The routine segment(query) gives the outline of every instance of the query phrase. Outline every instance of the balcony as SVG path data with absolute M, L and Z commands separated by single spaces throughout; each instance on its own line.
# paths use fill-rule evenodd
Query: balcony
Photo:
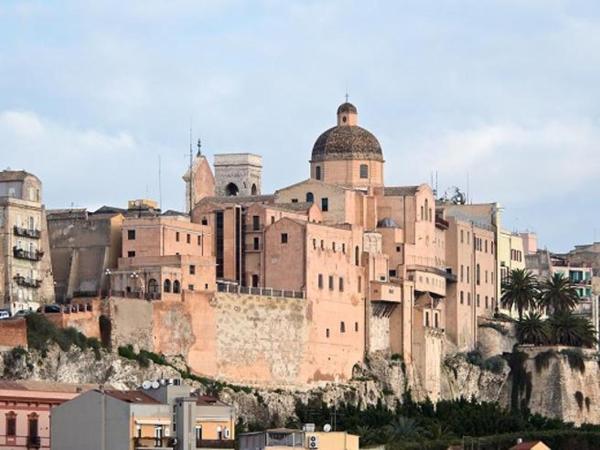
M 219 281 L 217 281 L 217 291 L 235 294 L 241 294 L 276 297 L 293 298 L 301 299 L 305 298 L 305 291 L 286 290 L 269 288 L 253 287 L 239 286 L 238 284 Z
M 235 446 L 235 440 L 216 440 L 196 439 L 195 444 L 195 449 L 233 449 Z
M 114 297 L 130 298 L 135 299 L 156 300 L 161 300 L 161 292 L 146 292 L 146 293 L 139 291 L 134 291 L 112 290 L 112 288 L 109 292 L 109 296 Z M 174 294 L 179 294 L 179 292 L 174 292 Z
M 24 249 L 19 248 L 15 246 L 13 249 L 13 255 L 15 258 L 33 261 L 40 261 L 43 256 L 45 252 L 37 250 L 33 251 L 28 251 Z
M 133 439 L 135 449 L 154 450 L 160 450 L 171 449 L 175 448 L 176 442 L 174 438 L 170 437 L 156 438 L 158 437 L 137 437 Z
M 402 303 L 402 292 L 401 287 L 397 284 L 390 283 L 377 281 L 370 281 L 370 297 L 371 301 L 384 301 L 398 303 Z
M 27 277 L 24 277 L 20 275 L 18 275 L 13 278 L 18 286 L 30 288 L 38 288 L 41 286 L 42 282 L 41 280 Z
M 41 446 L 41 440 L 40 436 L 28 436 L 27 439 L 27 449 L 39 449 Z
M 14 234 L 21 237 L 25 237 L 35 239 L 39 239 L 41 235 L 41 231 L 36 229 L 27 228 L 19 227 L 15 225 L 13 229 L 14 230 Z

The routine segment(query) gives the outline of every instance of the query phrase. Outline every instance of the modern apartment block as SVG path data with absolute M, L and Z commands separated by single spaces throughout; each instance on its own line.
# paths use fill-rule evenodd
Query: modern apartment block
M 209 396 L 196 395 L 189 386 L 181 384 L 180 380 L 159 380 L 151 382 L 145 382 L 143 387 L 137 390 L 124 391 L 96 389 L 85 393 L 53 410 L 51 431 L 52 443 L 51 450 L 174 450 L 211 449 L 234 448 L 235 430 L 235 416 L 233 407 Z
M 13 313 L 23 309 L 34 309 L 43 303 L 50 303 L 54 301 L 54 290 L 44 206 L 42 204 L 42 183 L 36 176 L 24 171 L 3 170 L 0 175 L 0 308 L 10 309 Z

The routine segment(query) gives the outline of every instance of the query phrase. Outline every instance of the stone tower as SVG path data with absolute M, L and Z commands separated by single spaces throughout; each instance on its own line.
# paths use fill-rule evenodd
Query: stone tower
M 230 153 L 226 154 L 214 154 L 215 184 L 215 192 L 217 196 L 245 196 L 260 195 L 261 191 L 262 165 L 262 156 L 250 153 Z
M 185 209 L 187 213 L 190 213 L 190 208 L 193 208 L 199 201 L 205 197 L 215 195 L 215 180 L 207 159 L 200 151 L 200 141 L 198 141 L 198 151 L 192 162 L 191 172 L 189 168 L 183 176 L 186 186 Z

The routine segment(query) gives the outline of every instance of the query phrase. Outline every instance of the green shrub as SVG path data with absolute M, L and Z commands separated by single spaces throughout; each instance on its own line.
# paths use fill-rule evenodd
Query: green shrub
M 482 369 L 492 372 L 496 374 L 499 374 L 503 373 L 506 363 L 505 359 L 501 356 L 497 355 L 486 359 L 482 365 Z
M 119 346 L 118 351 L 119 356 L 132 360 L 137 360 L 137 356 L 134 350 L 132 345 L 128 345 L 124 346 Z
M 585 371 L 585 363 L 583 354 L 580 348 L 574 349 L 562 349 L 559 353 L 566 356 L 571 370 L 576 370 L 583 374 Z
M 481 352 L 478 350 L 472 350 L 466 354 L 466 359 L 468 363 L 481 367 L 482 367 L 483 363 L 483 358 Z

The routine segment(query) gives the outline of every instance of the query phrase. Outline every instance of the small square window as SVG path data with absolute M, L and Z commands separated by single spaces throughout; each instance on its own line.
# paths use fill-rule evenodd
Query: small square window
M 282 244 L 288 243 L 288 234 L 286 233 L 282 233 L 281 236 L 281 243 L 284 243 Z
M 190 265 L 189 268 L 189 272 L 192 276 L 193 275 L 196 273 L 196 269 L 195 265 Z
M 341 333 L 345 333 L 346 329 L 345 328 L 345 322 L 341 321 L 343 322 L 340 322 L 340 331 Z
M 128 240 L 135 240 L 136 238 L 136 230 L 132 229 L 127 231 Z
M 321 201 L 321 209 L 323 212 L 327 212 L 328 210 L 328 198 L 322 198 Z
M 186 240 L 187 244 L 190 244 L 191 242 L 191 235 L 189 234 L 187 234 Z
M 188 286 L 188 290 L 193 291 L 194 291 L 194 286 L 193 284 L 189 284 Z
M 134 251 L 128 251 L 128 257 L 134 257 L 136 256 L 136 252 Z
M 179 242 L 180 238 L 180 233 L 178 232 L 177 231 L 175 235 L 176 241 L 177 242 Z

